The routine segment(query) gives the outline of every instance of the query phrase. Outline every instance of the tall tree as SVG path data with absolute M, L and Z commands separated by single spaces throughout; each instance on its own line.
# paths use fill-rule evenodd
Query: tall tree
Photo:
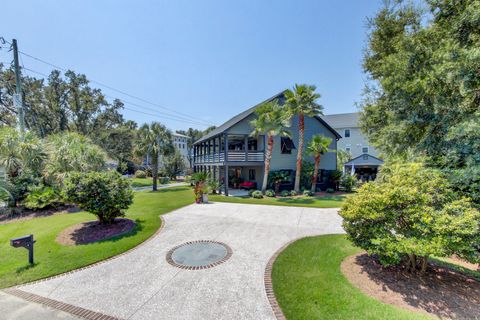
M 137 153 L 143 156 L 147 155 L 151 158 L 152 164 L 152 179 L 153 185 L 152 190 L 156 192 L 157 188 L 159 161 L 159 157 L 170 151 L 171 142 L 172 138 L 171 133 L 165 126 L 158 122 L 153 122 L 150 124 L 145 124 L 141 126 L 137 133 Z
M 306 153 L 314 157 L 314 169 L 311 190 L 311 192 L 316 192 L 316 187 L 318 176 L 319 167 L 321 158 L 322 155 L 330 151 L 329 147 L 332 141 L 332 139 L 322 135 L 314 135 L 308 144 L 306 149 Z
M 312 85 L 300 84 L 295 84 L 292 90 L 287 90 L 285 93 L 285 102 L 289 109 L 292 115 L 297 115 L 298 117 L 299 136 L 298 145 L 296 165 L 296 173 L 295 177 L 294 190 L 298 193 L 300 190 L 302 159 L 304 148 L 305 116 L 312 117 L 322 114 L 323 107 L 315 102 L 321 95 L 315 92 L 316 87 Z
M 267 148 L 264 163 L 264 175 L 261 192 L 264 194 L 267 188 L 272 152 L 274 144 L 274 137 L 279 135 L 284 136 L 290 136 L 290 132 L 286 129 L 290 127 L 289 113 L 285 112 L 285 108 L 280 106 L 276 100 L 271 102 L 267 102 L 257 108 L 256 112 L 257 118 L 251 121 L 251 124 L 254 129 L 251 134 L 253 136 L 257 136 L 261 134 L 266 134 L 267 138 Z
M 480 34 L 480 25 L 478 17 L 480 10 L 480 2 L 475 0 L 451 1 L 447 0 L 423 1 L 428 10 L 422 11 L 410 5 L 405 1 L 398 1 L 392 6 L 386 5 L 370 21 L 369 41 L 364 60 L 364 68 L 370 79 L 362 106 L 361 125 L 371 144 L 377 148 L 388 158 L 402 156 L 421 155 L 431 167 L 442 168 L 456 185 L 457 190 L 461 190 L 480 203 L 480 86 L 480 61 L 478 53 Z

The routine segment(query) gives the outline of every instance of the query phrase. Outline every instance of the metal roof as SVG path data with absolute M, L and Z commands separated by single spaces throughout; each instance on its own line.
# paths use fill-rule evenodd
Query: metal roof
M 277 99 L 281 100 L 284 96 L 285 89 L 279 93 L 256 105 L 248 109 L 233 117 L 209 133 L 193 143 L 196 144 L 202 142 L 222 133 L 228 129 L 244 119 L 253 113 L 260 106 L 264 103 L 272 101 Z M 336 135 L 337 139 L 341 139 L 341 135 L 337 132 L 324 120 L 319 116 L 314 117 L 318 120 L 326 127 Z
M 383 164 L 384 161 L 383 160 L 373 156 L 369 154 L 362 154 L 358 156 L 345 163 L 344 166 L 359 165 L 379 165 Z M 365 155 L 368 156 L 368 159 L 364 160 L 363 158 Z M 362 162 L 364 161 L 371 161 L 369 162 Z
M 329 123 L 332 127 L 336 129 L 341 128 L 350 128 L 359 127 L 359 115 L 358 111 L 353 113 L 333 114 L 329 115 L 325 115 L 321 116 L 325 121 Z

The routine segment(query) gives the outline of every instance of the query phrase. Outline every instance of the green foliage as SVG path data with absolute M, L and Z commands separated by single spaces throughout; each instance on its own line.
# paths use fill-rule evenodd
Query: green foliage
M 104 167 L 106 159 L 106 153 L 98 146 L 93 144 L 91 140 L 79 134 L 71 132 L 65 132 L 49 136 L 46 140 L 46 146 L 48 157 L 44 170 L 46 179 L 52 183 L 61 184 L 68 173 L 73 172 L 81 172 L 85 173 L 100 170 Z
M 59 190 L 55 188 L 50 186 L 39 185 L 30 188 L 28 194 L 22 204 L 27 208 L 36 210 L 37 209 L 43 209 L 47 207 L 56 207 L 64 202 L 63 198 Z
M 252 192 L 251 197 L 256 198 L 254 199 L 259 199 L 263 198 L 263 195 L 261 191 L 260 190 L 256 190 Z
M 340 213 L 344 220 L 343 226 L 352 242 L 356 245 L 379 257 L 382 264 L 389 265 L 404 262 L 408 269 L 415 270 L 420 267 L 423 272 L 427 265 L 427 259 L 431 256 L 443 257 L 455 254 L 471 262 L 480 261 L 478 249 L 480 242 L 480 212 L 474 208 L 468 199 L 456 197 L 448 181 L 439 170 L 426 168 L 423 164 L 416 163 L 396 164 L 384 164 L 377 181 L 364 184 L 354 196 L 348 197 Z
M 311 140 L 309 141 L 305 150 L 307 154 L 312 156 L 315 158 L 319 157 L 324 154 L 328 152 L 335 152 L 335 150 L 330 150 L 329 147 L 332 141 L 332 139 L 320 134 L 319 134 L 312 136 Z
M 280 195 L 283 197 L 287 197 L 290 196 L 290 191 L 286 190 L 282 190 L 284 191 L 281 191 Z
M 344 174 L 346 175 L 343 175 L 340 182 L 340 186 L 343 187 L 344 191 L 348 192 L 352 192 L 354 188 L 358 185 L 358 181 L 357 180 L 354 176 L 348 174 Z
M 451 181 L 458 181 L 458 175 L 463 176 L 467 181 L 478 178 L 469 173 L 478 173 L 480 165 L 480 122 L 479 99 L 480 78 L 477 72 L 480 68 L 479 47 L 480 32 L 478 14 L 480 7 L 479 1 L 468 0 L 466 1 L 425 1 L 426 10 L 421 10 L 405 4 L 388 6 L 383 9 L 371 20 L 369 42 L 364 61 L 364 67 L 372 81 L 367 88 L 361 116 L 361 126 L 371 143 L 389 158 L 410 154 L 426 156 L 428 166 L 444 169 Z M 475 200 L 479 205 L 478 188 L 462 187 L 456 182 L 456 189 Z
M 288 182 L 290 178 L 290 176 L 288 172 L 284 171 L 274 171 L 269 173 L 268 181 L 268 185 L 273 185 L 275 189 L 275 192 L 278 193 L 280 184 L 284 182 Z
M 266 189 L 265 195 L 268 197 L 275 197 L 276 195 L 274 190 L 268 189 L 267 191 Z
M 344 167 L 344 164 L 352 159 L 352 156 L 350 152 L 348 152 L 345 150 L 338 149 L 337 152 L 337 170 L 342 171 L 343 171 Z
M 81 173 L 77 172 L 69 174 L 65 182 L 65 195 L 67 200 L 77 204 L 83 209 L 97 216 L 101 223 L 112 223 L 116 217 L 124 216 L 124 211 L 133 203 L 133 193 L 129 181 L 116 172 L 111 171 L 107 172 L 99 172 Z
M 170 182 L 170 178 L 168 177 L 159 177 L 158 180 L 159 184 L 163 184 L 164 185 L 169 183 Z
M 163 169 L 165 170 L 165 174 L 172 179 L 176 179 L 176 176 L 180 174 L 181 172 L 185 170 L 185 162 L 183 157 L 180 152 L 176 149 L 175 149 L 173 153 L 170 154 L 163 157 Z
M 209 181 L 209 176 L 208 172 L 200 171 L 193 174 L 191 179 L 194 184 L 194 192 L 195 202 L 197 203 L 201 203 L 202 201 L 202 197 L 205 192 L 208 192 L 207 185 L 206 186 L 208 179 Z
M 314 174 L 314 163 L 311 162 L 306 160 L 303 160 L 302 164 L 301 173 L 301 184 L 302 188 L 308 188 L 310 189 L 312 181 L 312 178 Z
M 303 193 L 304 196 L 306 196 L 310 197 L 314 195 L 314 193 L 312 191 L 308 190 L 304 190 Z
M 216 194 L 217 192 L 220 188 L 220 183 L 219 181 L 214 179 L 210 179 L 208 182 L 208 186 L 209 192 L 213 193 L 211 194 Z
M 136 171 L 135 172 L 135 178 L 146 178 L 147 176 L 146 172 L 142 170 L 138 170 Z
M 290 192 L 290 196 L 297 196 L 298 194 L 295 190 L 291 190 Z

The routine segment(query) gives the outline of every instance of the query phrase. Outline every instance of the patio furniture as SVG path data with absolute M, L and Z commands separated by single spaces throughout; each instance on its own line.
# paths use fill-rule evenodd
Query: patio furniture
M 239 188 L 240 186 L 240 189 L 250 190 L 253 189 L 257 189 L 257 185 L 256 182 L 252 182 L 246 181 L 241 183 L 240 182 Z

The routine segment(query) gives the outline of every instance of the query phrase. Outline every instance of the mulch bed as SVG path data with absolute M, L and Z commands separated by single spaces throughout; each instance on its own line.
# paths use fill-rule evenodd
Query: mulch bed
M 135 226 L 135 222 L 129 219 L 118 218 L 111 224 L 101 224 L 97 221 L 89 221 L 74 225 L 65 229 L 57 236 L 56 241 L 61 244 L 66 245 L 79 245 L 86 244 L 110 238 L 116 236 L 124 234 L 132 230 Z
M 52 208 L 40 210 L 32 210 L 24 208 L 7 208 L 0 210 L 0 225 L 5 224 L 37 218 L 46 217 L 61 214 L 75 213 L 81 211 L 78 207 L 71 205 L 67 205 L 56 208 Z
M 436 265 L 429 265 L 428 271 L 423 275 L 409 273 L 399 267 L 390 267 L 386 268 L 365 253 L 361 253 L 346 258 L 342 263 L 341 268 L 342 272 L 350 282 L 364 293 L 381 301 L 401 308 L 426 314 L 439 318 L 458 319 L 480 319 L 480 282 L 468 276 L 444 267 Z

